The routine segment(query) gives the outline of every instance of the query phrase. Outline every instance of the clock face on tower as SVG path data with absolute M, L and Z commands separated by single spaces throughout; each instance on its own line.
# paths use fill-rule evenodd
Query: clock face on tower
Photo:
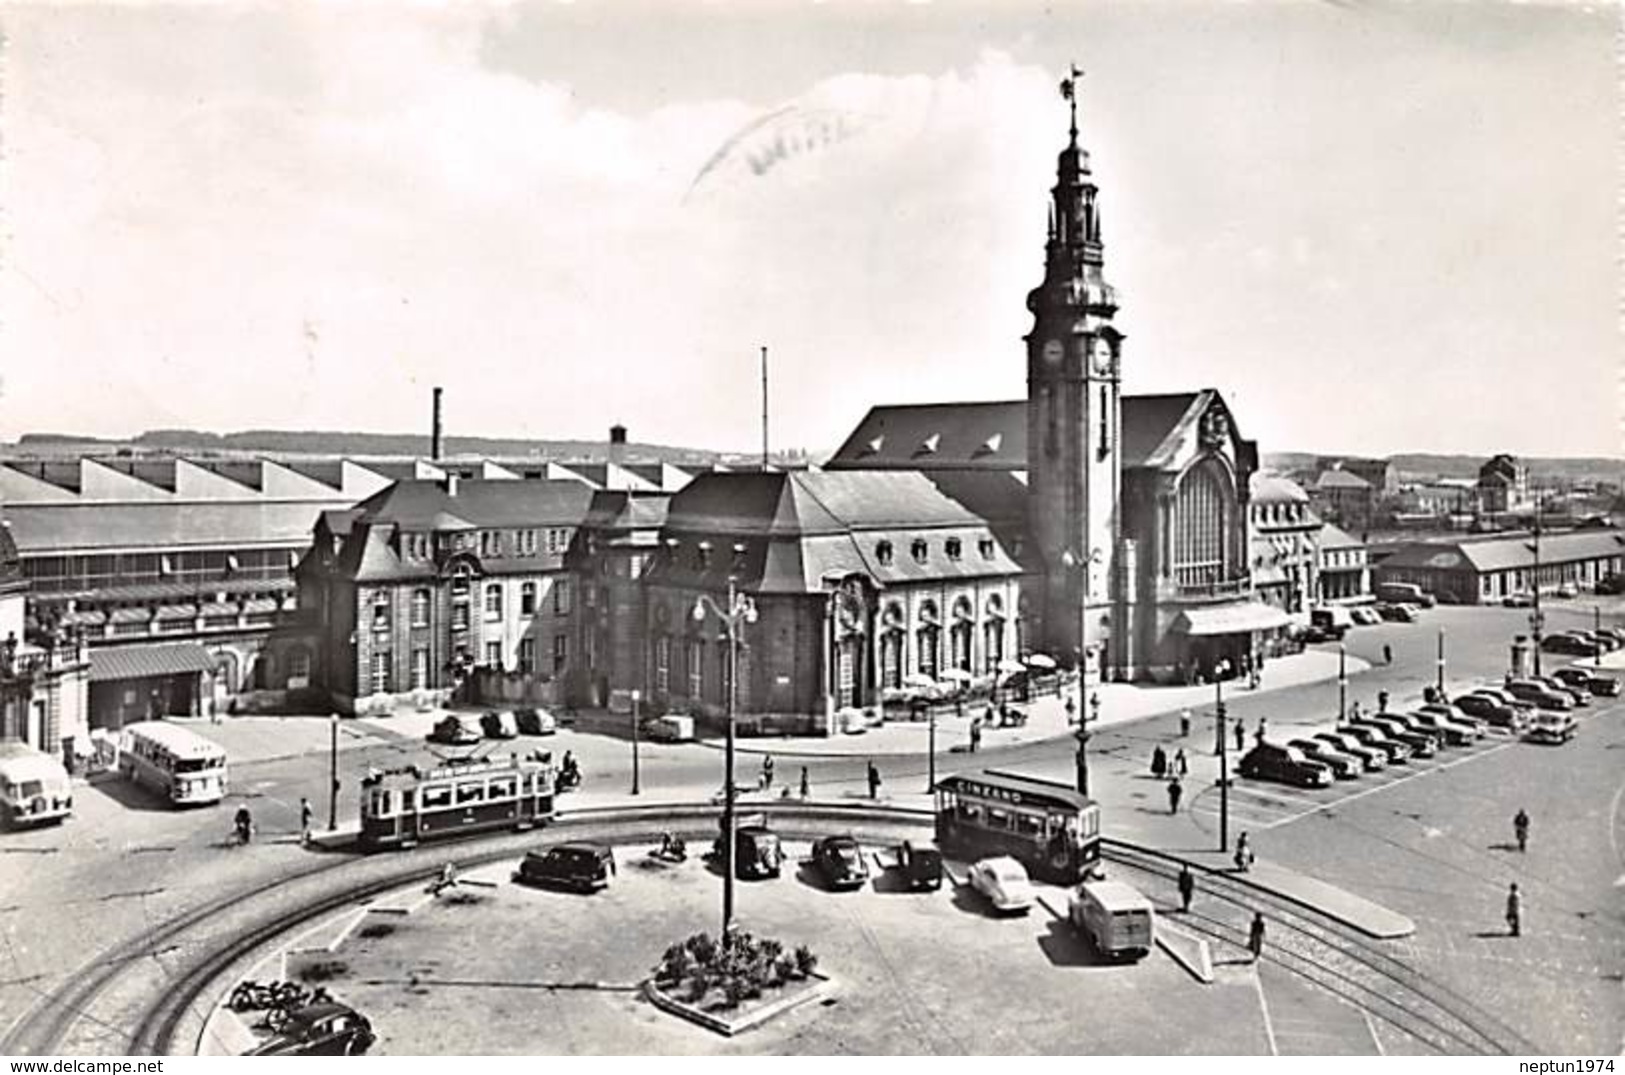
M 1042 355 L 1046 364 L 1051 367 L 1059 366 L 1064 355 L 1064 347 L 1060 340 L 1052 339 L 1045 342 L 1043 346 Z
M 1109 342 L 1104 339 L 1096 338 L 1092 344 L 1091 361 L 1096 374 L 1104 376 L 1111 374 L 1113 363 L 1113 357 Z

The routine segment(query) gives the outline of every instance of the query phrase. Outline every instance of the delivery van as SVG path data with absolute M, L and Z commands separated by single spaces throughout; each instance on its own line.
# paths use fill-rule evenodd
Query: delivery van
M 1071 899 L 1069 917 L 1075 929 L 1089 939 L 1098 952 L 1111 959 L 1137 959 L 1148 953 L 1154 943 L 1154 909 L 1150 901 L 1130 885 L 1116 880 L 1085 881 Z

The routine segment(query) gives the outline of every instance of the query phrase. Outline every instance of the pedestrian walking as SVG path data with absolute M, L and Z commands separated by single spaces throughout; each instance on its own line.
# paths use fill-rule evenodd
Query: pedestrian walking
M 1256 859 L 1250 843 L 1249 837 L 1246 832 L 1242 832 L 1238 837 L 1234 854 L 1234 861 L 1238 872 L 1247 872 Z
M 1377 698 L 1378 714 L 1386 714 L 1389 700 L 1389 694 L 1386 690 L 1378 692 Z
M 1182 912 L 1189 913 L 1195 889 L 1195 882 L 1188 863 L 1182 865 L 1182 867 L 1177 883 L 1182 905 Z
M 1505 915 L 1510 935 L 1515 938 L 1521 936 L 1521 898 L 1517 883 L 1513 882 L 1510 886 L 1506 903 Z
M 301 796 L 300 803 L 301 843 L 307 846 L 311 839 L 311 833 L 313 814 L 313 810 L 307 798 Z
M 1188 737 L 1190 733 L 1192 718 L 1191 710 L 1188 707 L 1183 709 L 1180 715 L 1180 737 Z
M 764 790 L 770 789 L 772 785 L 774 777 L 774 762 L 771 755 L 764 755 L 762 763 L 761 781 L 761 785 Z
M 1520 853 L 1525 853 L 1529 834 L 1530 820 L 1525 810 L 1520 808 L 1513 820 L 1513 824 L 1517 846 Z
M 1184 750 L 1180 747 L 1177 751 L 1174 757 L 1173 764 L 1174 771 L 1177 776 L 1182 778 L 1188 775 L 1188 761 Z
M 1234 726 L 1234 733 L 1235 747 L 1238 752 L 1245 749 L 1245 736 L 1244 721 L 1238 718 Z
M 806 766 L 802 766 L 800 770 L 799 793 L 802 800 L 808 799 L 810 794 L 810 789 L 809 774 Z
M 1252 955 L 1253 962 L 1257 962 L 1261 955 L 1265 938 L 1266 926 L 1261 912 L 1255 912 L 1249 931 L 1248 947 Z
M 1255 730 L 1255 741 L 1259 744 L 1264 744 L 1266 736 L 1266 718 L 1260 717 Z
M 1348 711 L 1348 719 L 1351 721 L 1356 721 L 1360 719 L 1361 713 L 1359 701 L 1351 702 Z
M 1076 701 L 1072 696 L 1068 695 L 1065 700 L 1064 706 L 1066 717 L 1066 721 L 1068 725 L 1075 723 L 1077 718 L 1077 705 Z
M 1161 779 L 1167 772 L 1167 757 L 1163 748 L 1160 744 L 1154 747 L 1150 764 L 1151 771 L 1156 778 Z
M 970 729 L 970 749 L 973 754 L 979 750 L 982 736 L 982 730 L 983 724 L 980 718 L 976 718 L 972 722 Z
M 867 779 L 870 799 L 877 799 L 882 782 L 881 774 L 871 759 L 867 765 Z
M 1392 665 L 1392 652 L 1391 645 L 1387 644 L 1383 644 L 1383 655 L 1385 665 Z
M 1176 777 L 1168 781 L 1167 790 L 1170 814 L 1177 814 L 1183 790 L 1180 780 Z

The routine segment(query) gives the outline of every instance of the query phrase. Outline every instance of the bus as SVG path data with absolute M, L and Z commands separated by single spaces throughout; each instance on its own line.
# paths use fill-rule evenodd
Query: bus
M 412 846 L 423 840 L 503 828 L 525 830 L 542 824 L 553 816 L 557 769 L 550 752 L 527 758 L 450 760 L 434 768 L 409 767 L 369 772 L 363 781 L 360 808 L 362 848 L 369 850 Z
M 137 785 L 146 784 L 166 797 L 174 805 L 218 804 L 227 792 L 228 783 L 226 751 L 217 744 L 181 726 L 163 721 L 146 721 L 126 725 L 121 733 L 118 763 L 119 771 Z
M 935 788 L 937 841 L 945 852 L 974 858 L 1007 854 L 1022 862 L 1032 877 L 1059 884 L 1077 884 L 1093 874 L 1100 860 L 1100 811 L 1097 803 L 1062 783 L 991 770 L 973 774 L 956 774 L 939 781 Z
M 0 743 L 0 816 L 6 824 L 17 827 L 62 821 L 71 815 L 73 806 L 72 789 L 68 774 L 60 762 L 24 743 L 9 741 Z

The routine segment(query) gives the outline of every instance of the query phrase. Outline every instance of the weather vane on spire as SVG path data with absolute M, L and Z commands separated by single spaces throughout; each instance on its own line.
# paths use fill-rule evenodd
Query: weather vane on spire
M 1069 102 L 1070 110 L 1070 134 L 1071 138 L 1074 144 L 1077 138 L 1076 105 L 1076 84 L 1085 72 L 1075 64 L 1071 64 L 1069 76 L 1061 81 L 1059 89 L 1062 97 Z

